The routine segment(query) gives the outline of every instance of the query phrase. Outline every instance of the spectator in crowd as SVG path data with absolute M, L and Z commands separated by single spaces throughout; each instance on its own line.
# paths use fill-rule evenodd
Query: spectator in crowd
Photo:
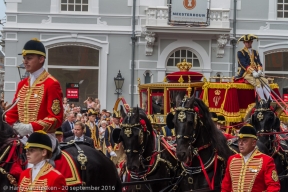
M 81 121 L 82 115 L 80 113 L 76 115 L 76 122 Z
M 106 118 L 107 125 L 110 125 L 111 123 L 110 118 L 111 120 L 111 117 L 107 117 L 109 118 Z
M 98 109 L 100 112 L 100 106 L 101 108 L 100 101 L 98 98 L 95 98 L 95 108 L 93 108 L 97 111 Z
M 63 99 L 63 106 L 64 114 L 70 112 L 70 107 L 67 101 L 67 99 L 65 96 Z
M 106 121 L 104 119 L 102 122 L 101 120 L 101 125 L 99 129 L 99 136 L 100 144 L 100 148 L 103 152 L 103 146 L 105 133 L 107 125 L 108 125 Z
M 94 143 L 92 139 L 84 135 L 85 126 L 84 124 L 80 122 L 76 122 L 74 126 L 74 132 L 73 130 L 74 135 L 69 137 L 65 139 L 65 142 L 68 142 L 72 140 L 86 142 L 87 144 L 88 142 L 90 146 L 94 148 Z
M 59 143 L 62 142 L 63 142 L 63 132 L 61 127 L 60 127 L 56 129 L 55 135 Z
M 94 108 L 95 102 L 93 102 L 93 98 L 89 97 L 84 101 L 84 104 L 86 104 L 87 109 Z
M 75 121 L 75 117 L 73 112 L 70 112 L 67 117 L 67 121 L 64 122 L 61 127 L 62 127 L 64 140 L 68 137 L 73 136 L 73 130 Z
M 84 123 L 85 125 L 86 123 L 85 116 L 82 116 L 80 120 L 80 122 Z
M 73 109 L 75 106 L 75 104 L 74 103 L 70 103 L 70 111 L 73 111 Z

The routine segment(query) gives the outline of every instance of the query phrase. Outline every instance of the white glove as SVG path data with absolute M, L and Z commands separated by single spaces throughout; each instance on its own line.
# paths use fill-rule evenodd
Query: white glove
M 259 76 L 259 75 L 254 69 L 253 74 L 254 79 L 255 78 L 258 78 Z
M 261 71 L 263 70 L 258 70 L 258 73 L 259 77 L 264 75 L 265 74 Z
M 111 157 L 117 157 L 117 154 L 113 151 L 111 151 L 110 154 Z
M 30 134 L 34 133 L 33 132 L 33 128 L 31 124 L 17 123 L 13 125 L 14 130 L 16 130 L 20 136 L 24 136 Z

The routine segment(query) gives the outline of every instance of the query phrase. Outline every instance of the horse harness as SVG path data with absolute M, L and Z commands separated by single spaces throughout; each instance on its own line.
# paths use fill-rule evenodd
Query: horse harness
M 177 140 L 181 138 L 185 139 L 189 139 L 189 148 L 192 152 L 191 154 L 190 152 L 191 159 L 196 156 L 200 162 L 200 166 L 196 167 L 189 167 L 192 165 L 186 165 L 185 163 L 181 163 L 181 166 L 183 170 L 179 178 L 174 185 L 173 189 L 171 190 L 176 191 L 178 187 L 178 186 L 184 177 L 185 176 L 189 175 L 188 180 L 188 184 L 193 184 L 193 178 L 189 176 L 203 172 L 205 178 L 209 186 L 210 191 L 215 189 L 214 184 L 214 180 L 216 175 L 217 165 L 218 159 L 222 161 L 224 161 L 224 159 L 218 155 L 217 150 L 213 148 L 213 153 L 209 159 L 206 163 L 203 163 L 201 156 L 199 155 L 199 151 L 206 149 L 211 146 L 211 143 L 202 146 L 197 148 L 193 146 L 199 134 L 198 133 L 195 137 L 195 133 L 193 130 L 193 134 L 192 136 L 186 135 L 176 135 Z M 194 115 L 194 124 L 193 129 L 194 131 L 197 127 L 198 123 L 200 123 L 200 127 L 202 127 L 203 123 L 201 119 L 200 120 L 201 114 L 199 114 L 199 108 L 195 105 L 194 108 L 188 108 L 184 107 L 187 101 L 188 101 L 186 97 L 182 101 L 181 107 L 177 107 L 174 111 L 178 112 L 177 118 L 182 124 L 187 117 L 186 113 L 193 113 Z M 214 173 L 212 178 L 211 181 L 208 175 L 207 170 L 207 169 L 211 167 L 213 163 L 214 165 L 214 170 L 213 168 Z
M 148 141 L 148 137 L 150 133 L 147 129 L 144 124 L 144 123 L 139 122 L 141 123 L 131 125 L 129 124 L 123 124 L 121 125 L 127 137 L 131 137 L 128 135 L 132 134 L 132 128 L 134 129 L 138 129 L 139 131 L 139 143 L 142 147 L 140 153 L 138 150 L 126 149 L 123 151 L 126 153 L 139 153 L 139 159 L 144 170 L 145 171 L 139 172 L 129 171 L 126 165 L 126 171 L 128 175 L 128 179 L 133 178 L 131 179 L 138 180 L 147 180 L 147 176 L 152 174 L 156 169 L 158 166 L 159 162 L 162 162 L 166 164 L 169 168 L 169 169 L 173 169 L 172 163 L 168 161 L 161 158 L 160 155 L 162 152 L 160 148 L 160 136 L 158 136 L 153 130 L 152 135 L 154 138 L 155 143 L 154 150 L 151 155 L 145 158 L 143 156 L 144 150 L 145 152 L 145 147 Z M 145 183 L 145 185 L 149 191 L 152 191 L 150 183 L 148 187 Z M 144 141 L 144 134 L 142 130 L 146 131 L 146 136 L 145 143 L 143 143 Z M 141 189 L 141 185 L 136 185 L 137 190 Z M 144 162 L 148 162 L 149 164 L 150 165 L 145 165 Z
M 16 138 L 9 138 L 7 142 L 2 146 L 0 151 L 3 149 L 5 149 L 3 153 L 0 157 L 0 173 L 6 176 L 9 181 L 11 185 L 15 186 L 19 186 L 18 185 L 16 178 L 4 169 L 3 167 L 7 164 L 12 163 L 9 161 L 13 158 L 13 163 L 17 162 L 19 160 L 18 156 L 15 160 L 15 154 L 17 146 L 18 146 L 21 144 L 19 140 Z M 3 161 L 3 159 L 7 154 L 8 154 L 8 155 L 5 161 Z M 25 163 L 24 161 L 23 165 Z M 9 152 L 9 154 L 8 153 Z
M 256 133 L 260 135 L 264 133 L 267 134 L 268 132 L 269 136 L 269 140 L 268 138 L 269 145 L 269 149 L 268 149 L 270 153 L 269 156 L 273 157 L 272 158 L 276 155 L 279 155 L 281 159 L 283 165 L 284 165 L 284 161 L 288 166 L 287 154 L 288 154 L 288 150 L 283 149 L 283 145 L 287 147 L 288 149 L 288 146 L 284 139 L 279 135 L 276 135 L 272 132 L 277 132 L 276 130 L 271 127 L 269 130 L 264 130 L 263 128 L 259 131 Z M 259 122 L 261 122 L 264 118 L 264 116 L 262 112 L 272 112 L 274 116 L 273 124 L 273 126 L 276 120 L 276 114 L 270 109 L 272 108 L 263 108 L 261 104 L 261 108 L 257 109 L 255 109 L 255 112 L 258 112 L 257 115 L 255 114 Z M 287 165 L 281 174 L 280 172 L 279 175 L 281 175 L 285 174 L 286 171 L 288 171 L 288 167 Z M 271 139 L 271 137 L 274 137 L 274 139 Z M 282 150 L 282 154 L 281 152 Z
M 77 160 L 79 162 L 81 171 L 82 179 L 81 177 L 82 181 L 82 186 L 86 186 L 86 166 L 88 161 L 87 157 L 84 153 L 84 152 L 77 143 L 81 143 L 85 144 L 85 142 L 72 140 L 66 143 L 61 143 L 60 147 L 61 149 L 71 146 L 73 146 L 73 144 L 76 148 L 78 153 Z

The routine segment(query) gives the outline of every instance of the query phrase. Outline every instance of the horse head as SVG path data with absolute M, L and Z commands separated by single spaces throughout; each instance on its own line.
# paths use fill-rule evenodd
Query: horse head
M 193 96 L 190 98 L 184 98 L 182 101 L 178 102 L 177 106 L 174 112 L 168 114 L 166 119 L 167 125 L 170 129 L 175 128 L 176 133 L 177 151 L 176 155 L 179 161 L 187 163 L 198 153 L 198 149 L 208 148 L 209 147 L 215 151 L 217 150 L 219 155 L 221 155 L 226 160 L 230 154 L 227 153 L 227 148 L 226 141 L 222 133 L 216 127 L 214 123 L 211 118 L 209 110 L 202 100 L 198 99 Z
M 257 98 L 256 100 L 256 104 L 254 114 L 253 114 L 251 119 L 251 123 L 255 128 L 258 134 L 260 134 L 258 138 L 269 150 L 271 150 L 271 146 L 273 139 L 275 135 L 274 134 L 268 135 L 261 135 L 261 133 L 266 133 L 279 132 L 280 130 L 280 121 L 273 110 L 272 110 L 270 106 L 271 100 L 266 101 L 261 99 L 259 102 Z
M 131 108 L 129 112 L 126 114 L 121 106 L 120 112 L 123 120 L 122 121 L 121 129 L 119 137 L 119 142 L 123 142 L 124 150 L 127 156 L 127 167 L 129 171 L 138 172 L 145 169 L 145 162 L 147 161 L 147 157 L 153 152 L 154 148 L 154 138 L 150 136 L 154 135 L 153 131 L 152 126 L 145 113 L 142 109 L 137 107 L 135 108 Z M 142 165 L 142 167 L 139 166 Z

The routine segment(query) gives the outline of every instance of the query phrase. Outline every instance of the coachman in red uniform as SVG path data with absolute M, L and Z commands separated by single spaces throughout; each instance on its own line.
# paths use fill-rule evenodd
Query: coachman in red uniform
M 56 129 L 61 126 L 63 119 L 62 91 L 59 82 L 44 69 L 43 66 L 45 61 L 46 53 L 44 45 L 36 38 L 26 42 L 22 51 L 23 61 L 26 71 L 30 73 L 30 76 L 19 82 L 17 90 L 13 101 L 18 100 L 17 104 L 10 110 L 6 114 L 6 121 L 22 136 L 30 134 L 35 131 L 42 130 L 48 133 L 55 133 Z
M 33 167 L 27 169 L 22 172 L 19 181 L 18 192 L 38 192 L 42 191 L 49 192 L 67 192 L 67 188 L 65 179 L 63 175 L 59 172 L 53 168 L 53 166 L 46 160 L 51 157 L 52 153 L 52 144 L 50 139 L 48 135 L 43 131 L 37 131 L 32 133 L 27 142 L 25 147 L 26 151 L 27 159 L 29 163 L 33 164 Z
M 225 176 L 222 182 L 222 192 L 264 192 L 262 191 L 271 192 L 280 192 L 280 185 L 274 161 L 271 157 L 259 152 L 256 146 L 257 137 L 256 134 L 256 130 L 251 126 L 243 126 L 239 132 L 239 138 L 238 142 L 240 153 L 232 156 L 228 159 L 228 164 L 226 169 Z

